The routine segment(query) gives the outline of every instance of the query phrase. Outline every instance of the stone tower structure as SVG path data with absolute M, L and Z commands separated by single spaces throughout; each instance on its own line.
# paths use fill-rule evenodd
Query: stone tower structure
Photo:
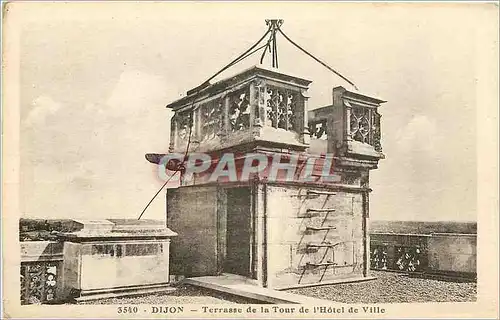
M 241 275 L 254 280 L 256 284 L 271 288 L 287 288 L 305 285 L 353 280 L 365 277 L 369 266 L 369 243 L 367 225 L 369 214 L 369 171 L 377 168 L 378 161 L 385 157 L 382 153 L 379 106 L 385 101 L 340 87 L 332 89 L 332 104 L 308 111 L 308 87 L 312 81 L 258 66 L 248 69 L 232 77 L 200 89 L 190 91 L 186 96 L 168 105 L 175 112 L 171 122 L 170 153 L 184 153 L 189 144 L 188 154 L 203 153 L 210 155 L 211 163 L 206 170 L 182 178 L 179 187 L 167 190 L 167 225 L 179 234 L 173 241 L 171 251 L 171 273 L 187 276 L 201 276 L 228 273 Z M 299 168 L 315 163 L 323 163 L 331 156 L 333 167 L 328 181 L 322 180 L 315 164 L 310 169 L 310 179 L 303 181 L 299 179 L 269 179 L 270 171 L 264 170 L 253 174 L 250 179 L 233 181 L 220 177 L 216 180 L 209 178 L 219 160 L 227 154 L 234 155 L 235 168 L 242 168 L 247 154 L 279 157 L 284 164 L 296 159 Z M 151 162 L 160 163 L 160 157 L 150 158 Z

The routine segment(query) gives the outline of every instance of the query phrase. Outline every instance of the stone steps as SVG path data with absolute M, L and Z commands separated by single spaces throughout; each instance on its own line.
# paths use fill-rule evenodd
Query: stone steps
M 286 292 L 264 288 L 254 284 L 246 278 L 238 275 L 223 274 L 219 276 L 208 276 L 188 278 L 183 281 L 184 283 L 214 290 L 263 302 L 275 304 L 312 304 L 323 305 L 331 303 L 330 301 L 318 299 Z

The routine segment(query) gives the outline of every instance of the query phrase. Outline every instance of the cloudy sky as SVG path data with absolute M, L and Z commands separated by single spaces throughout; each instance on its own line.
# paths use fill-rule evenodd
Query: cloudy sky
M 283 30 L 293 39 L 354 81 L 362 92 L 382 97 L 388 102 L 381 107 L 384 152 L 387 157 L 371 175 L 371 218 L 409 220 L 476 220 L 476 92 L 478 52 L 485 44 L 479 40 L 484 29 L 473 27 L 487 19 L 494 20 L 497 8 L 491 5 L 447 4 L 336 4 L 332 3 L 300 4 L 185 4 L 147 3 L 29 4 L 14 6 L 20 26 L 21 212 L 26 217 L 135 218 L 161 185 L 156 176 L 156 168 L 144 159 L 146 152 L 165 152 L 168 148 L 170 114 L 165 105 L 201 83 L 257 40 L 266 30 L 264 19 L 276 16 L 285 20 Z M 285 42 L 284 38 L 278 38 L 280 69 L 312 80 L 310 108 L 331 104 L 331 87 L 347 84 Z M 164 215 L 165 199 L 162 193 L 143 217 L 161 219 Z M 257 55 L 221 77 L 258 63 Z

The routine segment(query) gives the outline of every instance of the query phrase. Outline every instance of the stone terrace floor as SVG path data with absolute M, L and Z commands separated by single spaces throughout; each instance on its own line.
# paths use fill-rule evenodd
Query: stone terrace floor
M 107 304 L 105 305 L 114 304 L 192 304 L 261 304 L 262 302 L 252 300 L 245 298 L 190 285 L 177 285 L 175 291 L 166 293 L 151 294 L 140 296 L 104 299 L 81 302 L 77 304 Z
M 329 285 L 287 290 L 289 292 L 326 300 L 347 303 L 396 303 L 419 302 L 471 302 L 476 301 L 477 286 L 476 282 L 454 282 L 430 279 L 412 278 L 402 274 L 387 272 L 373 272 L 369 274 L 378 278 L 375 280 L 356 283 Z M 159 294 L 131 297 L 105 299 L 94 301 L 81 302 L 80 304 L 237 304 L 260 303 L 248 299 L 189 285 L 182 285 L 177 287 L 176 291 L 164 294 Z
M 370 275 L 378 278 L 375 280 L 357 283 L 339 284 L 335 285 L 311 287 L 287 290 L 288 292 L 305 295 L 321 299 L 329 300 L 346 303 L 399 303 L 422 302 L 472 302 L 476 301 L 477 288 L 477 283 L 473 282 L 454 282 L 439 280 L 408 277 L 406 274 L 378 271 L 379 272 L 371 271 Z

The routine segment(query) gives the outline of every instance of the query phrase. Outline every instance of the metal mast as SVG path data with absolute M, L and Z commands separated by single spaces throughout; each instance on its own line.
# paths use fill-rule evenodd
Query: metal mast
M 278 68 L 278 52 L 277 47 L 276 34 L 279 29 L 284 22 L 284 20 L 280 19 L 266 19 L 265 21 L 267 26 L 268 26 L 271 33 L 267 46 L 264 51 L 261 57 L 261 64 L 262 62 L 265 54 L 268 49 L 272 56 L 272 67 L 274 68 Z

